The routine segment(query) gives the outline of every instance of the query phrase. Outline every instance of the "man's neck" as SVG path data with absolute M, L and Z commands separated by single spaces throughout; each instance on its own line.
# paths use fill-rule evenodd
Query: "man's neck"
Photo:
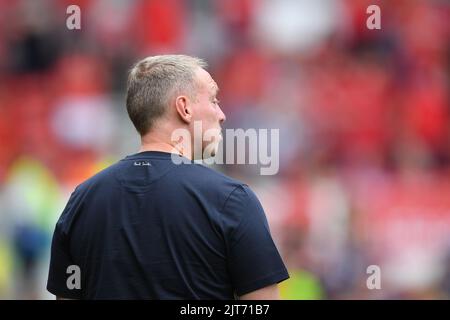
M 139 152 L 150 151 L 157 151 L 171 153 L 180 155 L 191 160 L 193 159 L 189 146 L 185 144 L 190 142 L 184 141 L 182 137 L 181 140 L 177 142 L 171 140 L 172 134 L 176 127 L 168 126 L 158 126 L 153 130 L 149 132 L 145 135 L 141 137 L 141 146 Z

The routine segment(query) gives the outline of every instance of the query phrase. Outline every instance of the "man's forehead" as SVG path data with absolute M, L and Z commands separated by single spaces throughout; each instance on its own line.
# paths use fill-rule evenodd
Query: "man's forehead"
M 199 76 L 200 81 L 204 83 L 208 88 L 209 89 L 215 92 L 217 92 L 219 89 L 218 85 L 207 71 L 203 69 L 200 69 L 199 73 L 198 77 Z

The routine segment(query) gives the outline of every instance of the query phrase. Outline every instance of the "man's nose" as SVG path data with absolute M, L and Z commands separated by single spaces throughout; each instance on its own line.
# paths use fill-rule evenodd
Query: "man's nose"
M 226 116 L 222 110 L 221 108 L 220 110 L 220 115 L 219 122 L 222 123 L 226 120 Z

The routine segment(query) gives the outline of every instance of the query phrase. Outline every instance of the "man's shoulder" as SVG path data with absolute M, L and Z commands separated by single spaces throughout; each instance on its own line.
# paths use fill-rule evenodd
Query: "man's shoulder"
M 196 181 L 197 183 L 209 188 L 221 188 L 225 187 L 230 188 L 235 188 L 239 186 L 245 186 L 245 183 L 229 176 L 215 169 L 206 166 L 202 164 L 198 164 L 194 163 L 187 166 L 187 170 L 186 170 L 188 177 L 191 181 Z
M 219 194 L 226 196 L 230 194 L 237 189 L 245 193 L 249 188 L 247 184 L 237 179 L 230 177 L 223 173 L 217 170 L 198 163 L 188 163 L 165 167 L 163 171 L 156 174 L 158 180 L 162 178 L 167 178 L 166 183 L 179 185 L 190 186 L 205 193 L 210 195 L 215 194 Z M 82 193 L 91 189 L 104 188 L 110 188 L 120 183 L 120 178 L 123 173 L 122 171 L 128 167 L 125 161 L 119 161 L 100 171 L 84 181 L 77 186 L 76 191 Z M 173 174 L 165 174 L 171 172 Z
M 108 182 L 109 184 L 111 178 L 113 178 L 120 165 L 120 161 L 115 163 L 99 171 L 88 178 L 82 182 L 76 187 L 76 191 L 85 191 L 96 185 L 103 184 L 108 185 Z
M 199 192 L 204 198 L 217 204 L 220 212 L 228 217 L 227 223 L 233 223 L 240 220 L 244 215 L 249 215 L 248 210 L 253 210 L 255 214 L 263 212 L 258 198 L 248 184 L 239 180 L 228 176 L 214 169 L 205 166 L 201 164 L 191 164 L 185 171 L 185 178 L 183 182 L 194 188 L 194 192 Z

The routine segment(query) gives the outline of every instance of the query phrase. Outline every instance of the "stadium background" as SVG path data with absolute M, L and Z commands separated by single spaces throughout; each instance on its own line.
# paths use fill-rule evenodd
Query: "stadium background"
M 98 0 L 75 1 L 59 0 L 19 1 L 0 0 L 0 299 L 45 299 L 53 297 L 45 291 L 51 236 L 55 222 L 75 186 L 105 166 L 137 150 L 139 141 L 126 115 L 124 104 L 125 81 L 128 68 L 139 58 L 160 53 L 186 53 L 202 57 L 209 62 L 210 71 L 221 87 L 220 100 L 227 117 L 226 128 L 280 128 L 280 172 L 274 176 L 260 176 L 255 165 L 228 165 L 217 168 L 249 184 L 261 198 L 276 240 L 291 273 L 291 279 L 282 284 L 282 297 L 290 299 L 421 299 L 450 297 L 450 130 L 449 124 L 450 6 L 448 1 L 306 0 L 181 1 L 169 0 L 138 1 Z M 66 7 L 77 3 L 81 9 L 81 30 L 67 30 L 66 25 Z M 367 30 L 366 9 L 372 3 L 381 7 L 381 30 Z M 370 264 L 381 267 L 381 290 L 368 290 L 366 269 Z

